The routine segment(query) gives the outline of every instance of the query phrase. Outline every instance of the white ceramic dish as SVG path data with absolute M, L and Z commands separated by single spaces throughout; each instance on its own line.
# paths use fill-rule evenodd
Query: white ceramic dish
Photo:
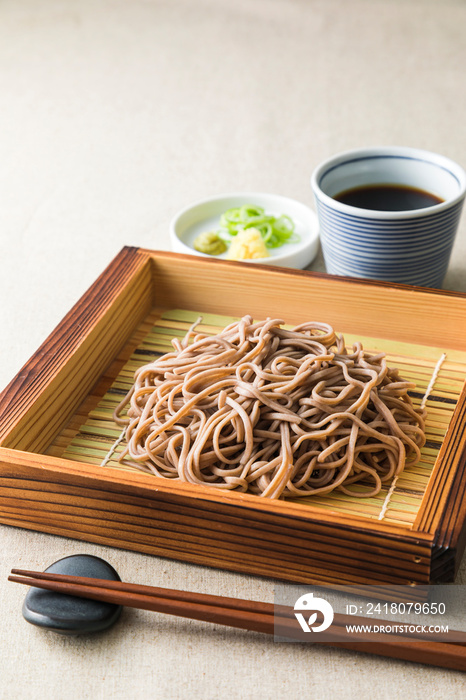
M 220 195 L 196 202 L 178 213 L 170 223 L 170 235 L 171 245 L 174 252 L 214 258 L 225 258 L 227 253 L 217 256 L 212 256 L 196 251 L 193 247 L 194 240 L 201 232 L 218 230 L 220 217 L 226 210 L 248 204 L 253 204 L 264 208 L 266 213 L 277 216 L 285 214 L 291 217 L 295 224 L 295 231 L 300 241 L 285 244 L 279 248 L 269 249 L 270 257 L 244 261 L 255 263 L 302 269 L 308 266 L 317 255 L 319 238 L 317 216 L 309 207 L 295 200 L 277 194 L 254 193 L 236 193 Z

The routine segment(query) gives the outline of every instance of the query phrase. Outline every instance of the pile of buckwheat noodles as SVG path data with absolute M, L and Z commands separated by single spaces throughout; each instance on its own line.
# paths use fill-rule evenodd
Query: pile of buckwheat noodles
M 414 465 L 420 458 L 420 449 L 424 443 L 424 412 L 414 408 L 407 392 L 415 386 L 401 379 L 397 369 L 387 368 L 384 354 L 370 355 L 357 342 L 350 353 L 345 347 L 343 337 L 335 334 L 331 326 L 323 323 L 306 323 L 289 330 L 282 328 L 283 321 L 275 319 L 257 322 L 246 316 L 213 337 L 195 333 L 193 325 L 182 342 L 173 339 L 174 350 L 137 370 L 133 388 L 117 408 L 114 415 L 116 422 L 126 426 L 126 446 L 120 460 L 158 476 L 225 489 L 236 489 L 271 498 L 308 496 L 327 493 L 335 489 L 354 496 L 373 496 L 408 464 Z M 362 482 L 363 491 L 349 488 L 357 482 Z M 128 403 L 127 417 L 120 416 Z

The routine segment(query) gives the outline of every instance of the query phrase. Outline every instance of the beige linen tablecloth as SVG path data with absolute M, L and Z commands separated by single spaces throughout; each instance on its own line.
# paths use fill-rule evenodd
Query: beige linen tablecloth
M 183 0 L 1 0 L 0 11 L 0 385 L 5 385 L 124 244 L 168 250 L 168 223 L 175 212 L 197 198 L 240 189 L 281 193 L 312 205 L 309 175 L 321 160 L 341 150 L 368 145 L 409 145 L 440 152 L 466 165 L 465 113 L 466 3 L 461 0 Z M 413 700 L 466 697 L 463 674 L 333 649 L 276 643 L 264 636 L 132 610 L 125 611 L 120 622 L 108 633 L 79 638 L 61 637 L 29 626 L 20 616 L 25 589 L 5 581 L 12 566 L 43 568 L 64 555 L 84 552 L 102 556 L 113 564 L 125 580 L 272 601 L 275 581 L 213 570 L 0 525 L 0 699 L 217 698 L 409 698 Z M 444 287 L 466 292 L 466 222 L 464 216 Z M 311 269 L 324 270 L 320 256 Z M 458 579 L 466 583 L 464 564 Z

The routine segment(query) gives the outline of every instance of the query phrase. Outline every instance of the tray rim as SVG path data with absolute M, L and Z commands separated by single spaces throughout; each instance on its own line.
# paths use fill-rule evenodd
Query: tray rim
M 46 469 L 58 475 L 67 474 L 86 478 L 93 482 L 106 483 L 111 490 L 113 484 L 132 486 L 145 492 L 155 492 L 166 495 L 203 501 L 210 503 L 220 503 L 237 508 L 259 513 L 274 515 L 281 515 L 305 522 L 310 521 L 326 524 L 337 524 L 345 529 L 356 529 L 362 532 L 368 530 L 383 537 L 388 533 L 401 537 L 412 539 L 413 532 L 412 528 L 355 515 L 317 508 L 309 504 L 303 505 L 293 501 L 281 501 L 260 498 L 256 495 L 226 490 L 220 490 L 207 486 L 168 480 L 140 472 L 132 472 L 111 467 L 100 468 L 100 466 L 64 458 L 38 454 L 0 446 L 0 462 L 13 464 L 19 467 L 28 466 L 38 469 L 46 457 Z M 429 531 L 418 530 L 415 538 L 430 542 L 434 539 Z
M 45 470 L 72 475 L 76 472 L 91 480 L 110 475 L 120 483 L 127 483 L 160 493 L 170 492 L 185 497 L 228 504 L 272 514 L 280 514 L 306 521 L 321 522 L 356 531 L 391 536 L 408 541 L 429 543 L 432 549 L 432 561 L 448 569 L 458 567 L 458 558 L 466 544 L 466 388 L 464 388 L 451 422 L 438 460 L 419 510 L 414 526 L 405 528 L 389 523 L 367 518 L 326 511 L 307 505 L 304 513 L 301 506 L 284 501 L 268 502 L 256 496 L 234 492 L 222 492 L 204 487 L 159 479 L 155 477 L 108 469 L 98 471 L 98 466 L 50 457 L 33 452 L 26 452 L 2 446 L 2 442 L 20 423 L 53 374 L 50 369 L 50 353 L 55 348 L 54 366 L 61 367 L 69 360 L 87 334 L 91 332 L 118 295 L 137 274 L 149 267 L 154 275 L 154 261 L 188 262 L 197 266 L 201 261 L 195 256 L 131 247 L 124 247 L 0 394 L 0 459 L 3 464 L 28 464 L 32 468 L 37 468 L 37 457 Z M 318 272 L 282 269 L 267 265 L 255 266 L 254 272 L 264 276 L 270 273 L 284 278 L 297 277 L 322 279 L 350 285 L 362 285 L 368 288 L 405 290 L 412 294 L 418 293 L 466 300 L 466 294 L 449 290 L 430 289 L 357 278 L 341 277 Z M 442 505 L 429 518 L 425 515 L 437 505 L 434 480 L 438 475 L 453 434 L 461 423 L 463 430 L 456 446 L 458 466 L 445 485 Z M 238 268 L 238 272 L 251 267 L 246 263 L 201 259 L 203 264 Z M 257 499 L 257 509 L 253 507 Z

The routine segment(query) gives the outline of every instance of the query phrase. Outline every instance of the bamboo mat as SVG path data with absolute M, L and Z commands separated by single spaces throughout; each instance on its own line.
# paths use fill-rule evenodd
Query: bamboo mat
M 427 438 L 420 463 L 405 470 L 396 481 L 386 485 L 376 497 L 357 498 L 335 491 L 327 495 L 304 498 L 296 501 L 305 508 L 307 503 L 322 509 L 366 517 L 411 527 L 415 519 L 433 467 L 461 391 L 466 375 L 466 355 L 434 347 L 411 345 L 384 340 L 344 334 L 347 346 L 358 340 L 362 341 L 364 348 L 371 352 L 385 351 L 389 365 L 399 367 L 402 378 L 415 382 L 417 389 L 409 394 L 417 407 L 423 402 L 427 410 L 426 431 Z M 215 334 L 236 318 L 179 310 L 172 310 L 161 314 L 154 312 L 142 325 L 63 431 L 49 448 L 48 454 L 102 466 L 134 471 L 133 467 L 119 464 L 118 458 L 124 447 L 124 438 L 120 427 L 115 424 L 112 417 L 113 410 L 132 386 L 134 372 L 140 366 L 152 361 L 158 356 L 173 349 L 171 343 L 173 337 L 182 338 L 192 323 L 202 315 L 202 322 L 195 328 L 199 333 Z

